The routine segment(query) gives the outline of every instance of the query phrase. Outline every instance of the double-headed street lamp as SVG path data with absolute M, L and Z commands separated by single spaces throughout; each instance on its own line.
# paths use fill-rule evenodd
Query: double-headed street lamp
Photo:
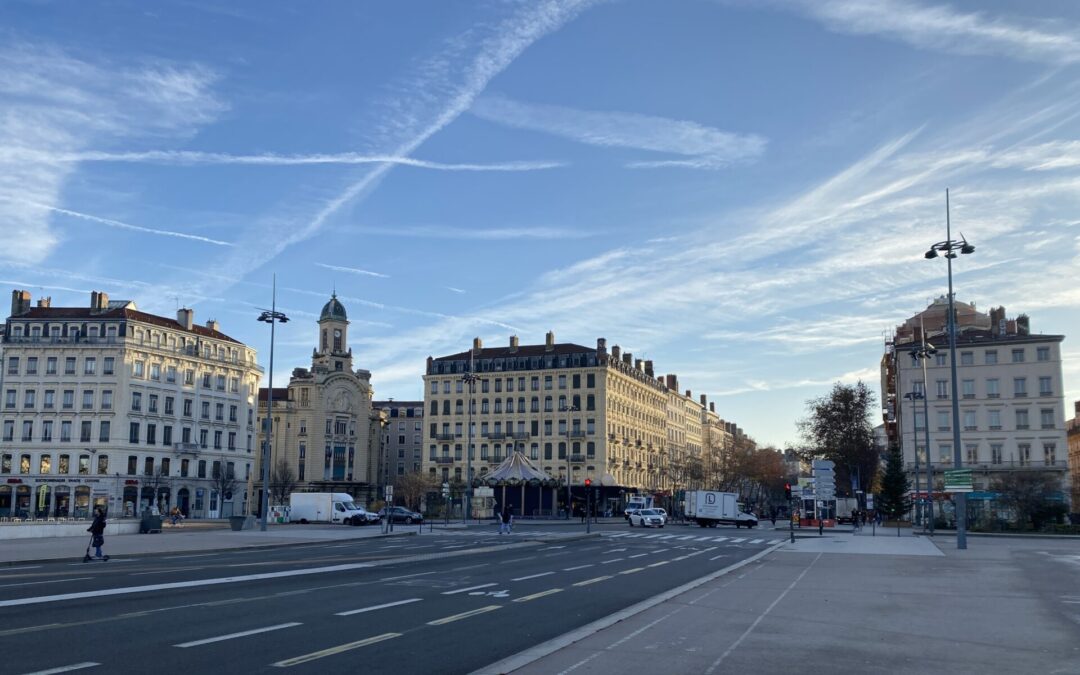
M 934 528 L 932 466 L 930 456 L 930 441 L 927 384 L 927 361 L 936 354 L 936 348 L 928 342 L 924 331 L 922 331 L 922 340 L 919 346 L 912 349 L 911 354 L 913 361 L 922 363 L 923 379 L 922 392 L 914 391 L 909 394 L 905 394 L 905 398 L 909 398 L 913 401 L 921 398 L 923 402 L 926 462 L 927 503 L 930 508 L 928 523 L 924 521 L 924 526 L 932 533 Z M 917 483 L 916 492 L 918 493 L 918 447 L 917 430 L 913 424 L 913 435 L 915 439 L 916 451 L 916 479 Z M 926 508 L 922 513 L 926 518 Z
M 273 425 L 272 405 L 273 401 L 273 372 L 275 324 L 279 322 L 284 323 L 289 320 L 286 315 L 276 310 L 276 273 L 273 279 L 272 306 L 271 310 L 265 310 L 258 316 L 258 321 L 269 323 L 271 327 L 271 333 L 267 406 L 264 441 L 262 452 L 262 493 L 260 503 L 260 531 L 266 531 L 269 505 L 270 462 Z
M 463 375 L 461 380 L 468 387 L 468 419 L 466 458 L 466 476 L 465 509 L 463 515 L 463 522 L 467 522 L 471 514 L 471 505 L 473 485 L 472 467 L 471 463 L 473 451 L 473 434 L 472 415 L 474 404 L 475 383 L 480 379 L 473 371 L 473 360 L 470 358 L 470 371 Z
M 567 520 L 571 517 L 572 504 L 571 481 L 571 424 L 570 413 L 579 411 L 578 407 L 572 404 L 560 407 L 560 412 L 567 412 L 566 429 L 566 436 L 567 480 L 567 506 L 566 506 Z
M 957 250 L 961 254 L 972 254 L 975 250 L 975 246 L 967 242 L 962 233 L 959 241 L 951 239 L 951 225 L 949 213 L 949 195 L 946 189 L 946 211 L 947 239 L 933 244 L 925 254 L 925 259 L 934 259 L 943 254 L 947 261 L 948 287 L 948 329 L 950 357 L 954 465 L 955 470 L 961 468 L 962 463 L 958 393 L 956 354 L 956 323 L 952 275 L 952 260 L 957 257 Z M 965 492 L 959 492 L 955 494 L 957 518 L 957 549 L 966 549 L 966 520 L 967 512 Z

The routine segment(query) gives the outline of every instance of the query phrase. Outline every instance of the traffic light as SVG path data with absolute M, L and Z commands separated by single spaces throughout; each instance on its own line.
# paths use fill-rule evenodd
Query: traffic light
M 591 486 L 592 482 L 591 478 L 586 478 L 584 482 L 585 487 L 587 488 Z
M 789 500 L 792 498 L 792 493 L 791 484 L 789 483 L 785 483 L 785 498 Z

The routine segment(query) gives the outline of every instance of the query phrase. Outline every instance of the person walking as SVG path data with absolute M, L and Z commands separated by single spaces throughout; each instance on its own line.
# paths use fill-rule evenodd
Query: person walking
M 107 523 L 104 511 L 101 507 L 96 507 L 94 519 L 87 531 L 92 534 L 92 544 L 95 548 L 95 557 L 98 559 L 105 559 L 101 548 L 104 544 L 104 533 Z
M 508 507 L 505 507 L 500 514 L 500 527 L 499 531 L 500 535 L 505 533 L 506 534 L 510 534 L 510 526 L 511 518 Z

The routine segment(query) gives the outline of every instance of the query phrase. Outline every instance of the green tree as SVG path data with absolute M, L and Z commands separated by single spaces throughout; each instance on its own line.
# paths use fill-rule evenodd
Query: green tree
M 841 495 L 849 494 L 853 476 L 857 478 L 860 490 L 868 491 L 873 484 L 879 462 L 879 454 L 874 442 L 871 414 L 875 407 L 874 393 L 861 380 L 854 385 L 835 384 L 829 395 L 807 401 L 808 416 L 799 422 L 799 428 L 807 445 L 797 453 L 805 460 L 825 458 L 835 463 L 837 493 Z
M 904 469 L 902 453 L 897 445 L 891 445 L 886 454 L 886 467 L 880 482 L 880 490 L 877 501 L 877 508 L 892 519 L 899 521 L 911 508 L 911 500 L 909 496 L 910 482 Z

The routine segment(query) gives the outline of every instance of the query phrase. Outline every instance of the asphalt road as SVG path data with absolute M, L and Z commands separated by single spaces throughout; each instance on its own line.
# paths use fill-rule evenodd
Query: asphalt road
M 759 552 L 783 538 L 784 532 L 669 527 L 659 531 L 606 525 L 599 537 L 569 541 L 543 540 L 571 533 L 566 528 L 525 527 L 506 537 L 486 529 L 265 550 L 186 554 L 153 558 L 16 566 L 0 571 L 0 604 L 7 619 L 0 633 L 3 672 L 26 673 L 62 668 L 124 672 L 249 672 L 287 668 L 302 672 L 344 672 L 358 669 L 410 673 L 466 673 Z

